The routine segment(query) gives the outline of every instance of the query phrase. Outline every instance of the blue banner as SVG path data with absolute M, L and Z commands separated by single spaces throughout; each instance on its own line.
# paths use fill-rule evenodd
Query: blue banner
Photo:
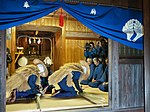
M 83 24 L 98 34 L 116 41 L 131 47 L 139 49 L 143 49 L 143 31 L 142 12 L 140 11 L 115 7 L 113 6 L 103 6 L 99 5 L 95 6 L 88 6 L 81 3 L 77 4 L 67 4 L 63 3 L 62 6 L 65 11 L 66 11 Z
M 60 3 L 56 2 L 43 2 L 43 0 L 0 0 L 0 30 L 2 30 L 15 26 L 23 24 L 40 18 L 47 15 L 52 12 L 60 8 Z
M 83 24 L 98 34 L 131 47 L 138 49 L 143 49 L 143 31 L 142 12 L 137 10 L 131 9 L 120 8 L 112 6 L 107 6 L 99 5 L 93 6 L 85 5 L 81 3 L 77 4 L 69 4 L 62 2 L 45 2 L 42 0 L 0 0 L 0 30 L 3 30 L 8 28 L 26 23 L 37 19 L 47 15 L 61 7 L 71 15 Z

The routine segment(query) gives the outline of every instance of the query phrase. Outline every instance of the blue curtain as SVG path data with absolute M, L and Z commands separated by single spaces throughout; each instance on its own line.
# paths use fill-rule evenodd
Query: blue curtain
M 63 3 L 62 5 L 63 9 L 83 24 L 98 34 L 116 41 L 131 47 L 139 49 L 143 49 L 143 35 L 142 16 L 142 12 L 140 11 L 128 9 L 125 9 L 112 6 L 103 6 L 99 5 L 95 6 L 88 6 L 81 3 L 77 4 L 69 4 Z
M 3 30 L 8 28 L 26 23 L 37 19 L 47 15 L 61 7 L 71 15 L 83 24 L 98 34 L 116 41 L 131 47 L 139 49 L 143 49 L 143 33 L 142 12 L 137 10 L 120 8 L 112 6 L 100 6 L 102 5 L 93 6 L 85 5 L 81 3 L 77 4 L 68 4 L 64 2 L 45 2 L 42 0 L 0 0 L 0 30 Z
M 56 2 L 43 2 L 43 0 L 0 0 L 0 30 L 2 30 L 15 26 L 23 24 L 37 19 L 47 15 L 52 12 L 56 10 L 60 7 L 60 3 Z

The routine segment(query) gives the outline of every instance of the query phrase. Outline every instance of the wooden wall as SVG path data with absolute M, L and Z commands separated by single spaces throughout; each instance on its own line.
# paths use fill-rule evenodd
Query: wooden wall
M 111 40 L 109 40 L 109 66 L 110 64 L 109 71 L 109 79 L 110 83 L 109 88 L 110 92 L 109 93 L 110 105 L 112 105 L 112 110 L 124 108 L 136 108 L 143 107 L 144 105 L 144 91 L 143 78 L 144 80 L 143 73 L 144 68 L 143 65 L 143 59 L 138 58 L 137 60 L 136 57 L 134 59 L 126 58 L 124 56 L 124 60 L 121 56 L 121 59 L 119 53 L 119 46 L 118 42 L 115 42 Z M 128 57 L 128 53 L 126 52 L 127 55 Z M 127 49 L 126 51 L 128 51 Z
M 65 63 L 74 62 L 79 62 L 81 60 L 85 60 L 84 53 L 84 46 L 86 42 L 91 42 L 91 41 L 95 43 L 96 43 L 97 40 L 96 39 L 94 40 L 89 40 L 91 39 L 87 40 L 86 38 L 76 39 L 78 38 L 68 38 L 70 39 L 66 39 L 66 49 L 65 47 L 66 51 L 66 59 Z
M 144 106 L 143 86 L 143 64 L 129 64 L 130 62 L 130 60 L 128 60 L 129 62 L 128 64 L 123 63 L 119 63 L 119 79 L 118 77 L 119 81 L 119 108 L 123 108 L 138 107 Z
M 65 54 L 66 58 L 65 56 L 66 61 L 65 59 L 64 63 L 73 62 L 79 62 L 79 60 L 85 60 L 84 53 L 84 47 L 86 42 L 91 42 L 91 41 L 95 43 L 96 45 L 96 41 L 100 40 L 98 39 L 99 35 L 96 34 L 79 22 L 74 19 L 70 20 L 67 20 L 66 23 L 66 28 L 65 43 L 66 43 L 65 46 L 66 53 Z

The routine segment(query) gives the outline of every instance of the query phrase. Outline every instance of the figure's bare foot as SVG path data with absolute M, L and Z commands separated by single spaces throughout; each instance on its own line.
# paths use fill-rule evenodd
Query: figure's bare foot
M 52 90 L 51 96 L 55 95 L 56 93 L 56 89 L 54 87 Z
M 13 95 L 11 101 L 11 102 L 15 102 L 16 98 L 16 91 L 18 90 L 14 89 L 13 91 Z
M 18 90 L 14 89 L 11 93 L 9 98 L 7 99 L 7 103 L 11 103 L 15 102 L 16 98 L 16 91 Z

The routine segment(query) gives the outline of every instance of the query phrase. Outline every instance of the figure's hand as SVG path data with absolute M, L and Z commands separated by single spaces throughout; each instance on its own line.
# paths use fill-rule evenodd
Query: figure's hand
M 92 79 L 92 82 L 96 82 L 96 80 L 94 79 Z
M 39 91 L 43 90 L 43 87 L 40 85 L 36 85 L 36 89 Z
M 12 103 L 15 102 L 16 98 L 16 95 L 17 89 L 14 89 L 11 93 L 9 97 L 9 99 L 8 97 L 6 102 L 8 103 Z
M 49 86 L 46 86 L 43 90 L 43 94 L 45 94 Z
M 79 95 L 84 93 L 82 92 L 84 91 L 79 91 L 78 93 Z
M 83 90 L 82 90 L 80 91 L 79 92 L 79 93 L 83 93 Z
M 81 89 L 84 90 L 83 86 L 80 86 Z

